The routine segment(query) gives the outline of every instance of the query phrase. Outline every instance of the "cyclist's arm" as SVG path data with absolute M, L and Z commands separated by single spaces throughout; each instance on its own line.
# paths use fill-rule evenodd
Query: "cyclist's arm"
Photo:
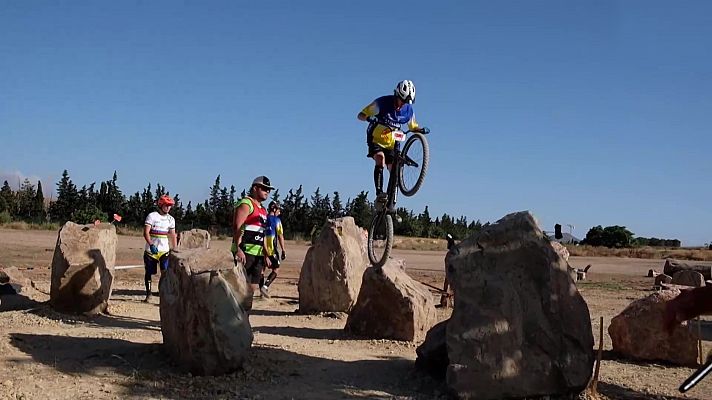
M 282 222 L 280 222 L 276 231 L 279 245 L 283 252 L 285 249 L 284 242 L 283 229 L 281 223 Z
M 366 121 L 368 117 L 378 115 L 379 111 L 379 107 L 376 101 L 374 101 L 368 105 L 361 110 L 357 116 L 358 119 L 362 121 Z
M 168 235 L 170 243 L 170 249 L 176 249 L 177 247 L 177 237 L 176 232 L 174 228 L 170 228 L 172 229 L 169 229 Z
M 415 117 L 414 113 L 413 115 L 409 121 L 408 122 L 408 127 L 410 131 L 412 131 L 416 132 L 420 131 L 420 127 L 415 118 Z
M 246 204 L 240 204 L 235 210 L 233 221 L 233 238 L 234 242 L 238 248 L 241 243 L 241 239 L 243 233 L 241 228 L 250 213 L 250 207 Z
M 145 224 L 144 229 L 143 236 L 145 240 L 145 241 L 149 246 L 153 244 L 152 240 L 150 237 L 150 232 L 152 225 L 148 224 Z

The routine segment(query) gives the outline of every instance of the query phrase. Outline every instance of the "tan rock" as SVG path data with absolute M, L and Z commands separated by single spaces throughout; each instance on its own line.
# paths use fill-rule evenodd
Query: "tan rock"
M 300 274 L 298 286 L 299 296 L 299 311 L 305 313 L 313 313 L 329 311 L 349 312 L 355 303 L 362 283 L 362 277 L 368 263 L 367 255 L 362 245 L 363 241 L 362 231 L 355 223 L 353 217 L 344 217 L 338 219 L 328 220 L 323 227 L 320 235 L 308 250 Z
M 390 260 L 381 268 L 367 268 L 363 276 L 363 281 L 357 301 L 349 315 L 345 329 L 358 335 L 376 339 L 390 339 L 408 341 L 421 341 L 436 321 L 436 312 L 433 296 L 425 286 L 409 277 L 404 270 L 405 263 L 401 260 Z
M 676 327 L 671 336 L 663 330 L 663 319 L 666 303 L 681 294 L 679 289 L 670 289 L 654 293 L 644 298 L 634 301 L 618 315 L 612 319 L 608 332 L 611 337 L 614 351 L 626 357 L 638 360 L 665 361 L 680 365 L 695 366 L 697 361 L 697 340 L 693 333 L 682 326 Z
M 69 221 L 60 229 L 52 262 L 50 296 L 50 305 L 59 312 L 80 313 L 90 315 L 104 312 L 107 309 L 114 277 L 117 239 L 115 225 L 106 223 L 100 224 L 79 225 Z
M 559 256 L 561 256 L 565 261 L 569 261 L 570 254 L 568 250 L 565 246 L 560 243 L 556 241 L 550 241 L 551 245 Z
M 200 229 L 192 229 L 187 231 L 181 231 L 179 235 L 178 242 L 178 248 L 181 249 L 208 248 L 210 248 L 211 235 L 208 231 Z

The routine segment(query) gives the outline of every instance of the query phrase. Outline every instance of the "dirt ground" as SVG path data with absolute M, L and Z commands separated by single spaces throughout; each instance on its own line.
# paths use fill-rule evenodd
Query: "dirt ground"
M 31 304 L 24 304 L 21 310 L 0 312 L 0 399 L 296 399 L 373 398 L 418 399 L 445 398 L 443 385 L 414 369 L 416 343 L 362 339 L 343 332 L 345 319 L 332 316 L 295 314 L 298 307 L 297 279 L 308 246 L 287 242 L 287 258 L 272 289 L 272 299 L 257 300 L 250 320 L 255 336 L 253 347 L 243 371 L 223 377 L 195 377 L 179 371 L 161 351 L 161 336 L 157 297 L 149 304 L 143 303 L 142 269 L 118 270 L 109 314 L 93 318 L 63 315 L 53 312 L 45 303 L 48 295 L 39 293 Z M 598 342 L 599 317 L 604 317 L 604 327 L 633 300 L 650 294 L 651 278 L 644 277 L 649 268 L 662 269 L 661 260 L 573 257 L 570 264 L 580 268 L 592 263 L 588 281 L 580 282 L 579 289 L 589 305 L 594 335 Z M 655 363 L 641 363 L 620 359 L 611 352 L 610 336 L 604 333 L 604 354 L 598 389 L 605 399 L 712 399 L 712 376 L 683 397 L 676 388 L 694 370 Z M 56 240 L 56 232 L 0 230 L 0 265 L 21 267 L 42 292 L 49 293 L 49 268 Z M 395 257 L 406 259 L 409 275 L 420 281 L 440 287 L 443 279 L 443 252 L 395 250 Z M 142 238 L 120 235 L 116 265 L 141 264 Z M 437 309 L 440 320 L 449 317 L 449 310 Z M 213 246 L 229 248 L 228 241 L 213 241 Z M 705 351 L 712 349 L 711 342 L 705 342 Z

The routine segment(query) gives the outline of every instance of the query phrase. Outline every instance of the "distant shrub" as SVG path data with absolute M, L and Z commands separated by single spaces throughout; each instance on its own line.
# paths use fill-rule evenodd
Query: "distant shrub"
M 12 220 L 12 218 L 9 212 L 7 211 L 2 211 L 4 212 L 0 212 L 0 224 L 7 224 L 11 222 Z

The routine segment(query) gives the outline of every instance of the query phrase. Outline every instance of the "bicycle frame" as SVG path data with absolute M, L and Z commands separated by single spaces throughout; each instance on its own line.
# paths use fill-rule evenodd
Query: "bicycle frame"
M 397 188 L 398 186 L 398 180 L 400 176 L 400 169 L 404 160 L 400 150 L 401 145 L 401 141 L 396 141 L 394 145 L 394 160 L 389 173 L 389 177 L 387 189 L 387 201 L 385 210 L 394 209 L 397 202 L 398 192 Z M 404 131 L 402 132 L 407 135 L 413 131 Z

